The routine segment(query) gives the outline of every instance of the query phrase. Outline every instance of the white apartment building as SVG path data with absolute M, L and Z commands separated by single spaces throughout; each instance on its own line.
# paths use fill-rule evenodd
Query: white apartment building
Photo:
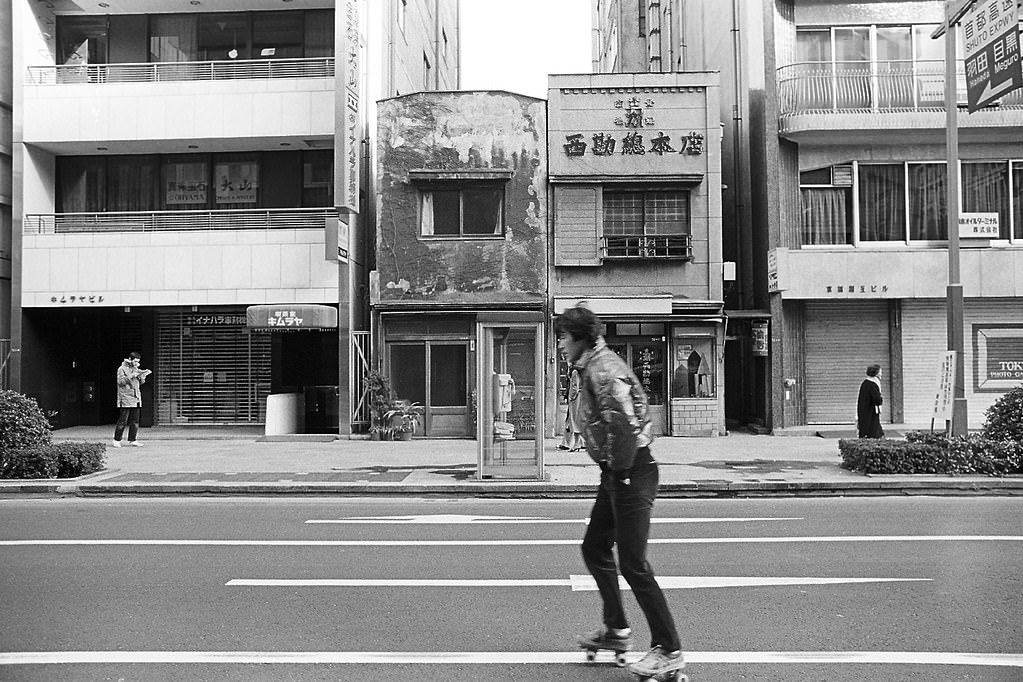
M 108 0 L 57 0 L 45 3 L 14 0 L 14 135 L 12 385 L 56 413 L 58 425 L 111 423 L 114 418 L 114 370 L 129 351 L 138 350 L 154 374 L 143 390 L 143 424 L 260 424 L 270 393 L 297 393 L 305 399 L 305 430 L 348 433 L 356 406 L 350 376 L 366 350 L 359 345 L 368 335 L 368 301 L 364 280 L 372 255 L 363 222 L 365 187 L 344 184 L 365 182 L 364 106 L 359 97 L 371 61 L 383 54 L 366 46 L 387 43 L 392 64 L 381 72 L 381 89 L 456 86 L 458 18 L 456 2 L 289 0 Z M 349 235 L 347 262 L 337 254 L 337 233 Z

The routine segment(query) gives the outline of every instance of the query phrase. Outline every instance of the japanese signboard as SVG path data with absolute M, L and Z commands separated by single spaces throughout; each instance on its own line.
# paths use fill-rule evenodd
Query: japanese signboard
M 329 306 L 310 304 L 294 304 L 290 305 L 256 305 L 247 307 L 245 319 L 247 327 L 254 329 L 268 330 L 311 329 L 333 329 L 337 327 L 338 320 L 337 309 Z
M 978 0 L 970 11 L 965 14 L 961 23 L 965 44 L 965 63 L 967 83 L 968 108 L 971 113 L 981 109 L 994 100 L 1023 85 L 1023 71 L 1020 64 L 1018 13 L 1015 0 Z
M 343 56 L 338 61 L 340 76 L 339 84 L 344 86 L 337 89 L 336 111 L 340 143 L 336 149 L 335 166 L 338 170 L 335 192 L 339 207 L 351 213 L 358 213 L 359 205 L 361 124 L 360 111 L 361 78 L 360 69 L 360 38 L 358 0 L 345 0 L 343 4 L 344 10 L 338 14 L 339 27 L 343 33 Z
M 999 235 L 999 214 L 995 212 L 984 212 L 980 213 L 961 213 L 959 217 L 959 238 L 978 238 L 997 239 Z
M 952 416 L 954 378 L 955 374 L 955 365 L 956 351 L 946 351 L 944 355 L 938 373 L 938 383 L 931 417 L 936 420 L 951 420 Z
M 979 392 L 1001 392 L 1009 390 L 1023 383 L 1023 324 L 991 324 L 973 325 L 974 359 L 974 391 Z

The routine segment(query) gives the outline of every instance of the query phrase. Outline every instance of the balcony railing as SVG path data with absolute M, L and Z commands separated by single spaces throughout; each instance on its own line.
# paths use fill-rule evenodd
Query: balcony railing
M 48 66 L 28 66 L 27 83 L 33 85 L 124 83 L 145 82 L 211 81 L 222 80 L 261 79 L 332 78 L 334 74 L 334 57 L 321 58 L 187 62 L 133 63 Z
M 779 94 L 779 112 L 781 116 L 807 114 L 901 112 L 944 112 L 944 61 L 909 61 L 879 62 L 806 62 L 783 66 L 777 70 Z M 1018 90 L 1000 98 L 997 107 L 1023 109 L 1023 94 Z M 963 63 L 957 64 L 957 101 L 963 105 L 966 101 L 966 87 Z
M 604 259 L 611 259 L 638 260 L 647 259 L 692 260 L 692 251 L 691 236 L 687 234 L 678 235 L 644 236 L 607 235 L 602 238 L 602 254 Z
M 326 217 L 337 215 L 334 208 L 310 208 L 306 209 L 252 209 L 193 211 L 122 212 L 86 213 L 32 214 L 24 216 L 24 234 L 61 234 L 65 233 L 186 231 L 217 230 L 324 229 Z

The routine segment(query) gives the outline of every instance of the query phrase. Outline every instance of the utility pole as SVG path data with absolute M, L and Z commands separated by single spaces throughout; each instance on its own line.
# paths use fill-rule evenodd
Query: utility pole
M 956 78 L 957 50 L 954 26 L 972 6 L 976 0 L 945 0 L 946 21 L 931 37 L 936 38 L 945 35 L 945 88 L 947 179 L 946 208 L 948 240 L 948 284 L 946 288 L 947 350 L 955 352 L 955 375 L 953 387 L 952 419 L 946 422 L 946 431 L 955 436 L 965 436 L 967 432 L 967 401 L 965 395 L 964 322 L 964 302 L 960 271 L 959 208 L 958 109 Z

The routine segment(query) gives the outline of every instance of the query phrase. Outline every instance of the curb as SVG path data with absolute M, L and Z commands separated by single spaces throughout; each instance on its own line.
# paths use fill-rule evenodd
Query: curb
M 47 481 L 38 483 L 28 482 L 0 486 L 0 498 L 27 496 L 80 497 L 142 497 L 197 496 L 224 497 L 323 496 L 361 497 L 370 496 L 411 496 L 521 498 L 591 498 L 595 490 L 595 484 L 556 484 L 537 482 L 477 482 L 424 484 L 372 483 L 275 484 L 261 483 L 213 484 L 207 483 L 185 484 L 101 484 Z M 846 496 L 979 496 L 1023 496 L 1023 478 L 968 480 L 879 480 L 872 478 L 860 481 L 755 482 L 751 481 L 662 484 L 657 495 L 661 498 L 837 497 Z

